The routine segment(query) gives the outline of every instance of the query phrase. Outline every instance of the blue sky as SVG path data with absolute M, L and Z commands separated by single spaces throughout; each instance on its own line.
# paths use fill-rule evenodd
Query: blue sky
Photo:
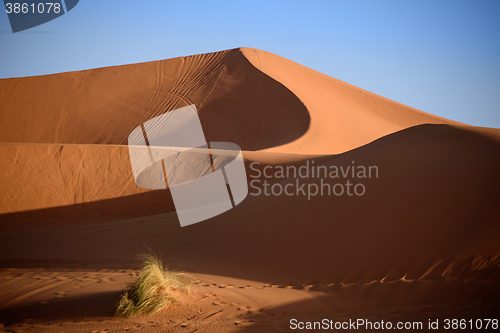
M 29 76 L 156 60 L 246 46 L 265 50 L 285 57 L 326 74 L 402 103 L 437 115 L 477 126 L 500 127 L 500 0 L 414 0 L 246 1 L 90 0 L 80 0 L 79 4 L 70 12 L 55 20 L 29 30 L 12 34 L 6 12 L 0 12 L 0 78 Z

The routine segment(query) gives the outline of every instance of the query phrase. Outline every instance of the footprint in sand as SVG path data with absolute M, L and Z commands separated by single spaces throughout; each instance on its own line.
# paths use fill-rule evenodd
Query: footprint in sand
M 239 327 L 244 327 L 252 325 L 253 321 L 254 320 L 236 320 L 234 323 L 234 325 L 237 325 Z

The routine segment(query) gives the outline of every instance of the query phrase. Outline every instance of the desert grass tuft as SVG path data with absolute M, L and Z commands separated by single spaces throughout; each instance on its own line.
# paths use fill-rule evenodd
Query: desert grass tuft
M 165 270 L 161 260 L 151 252 L 150 253 L 141 255 L 142 267 L 137 281 L 130 284 L 117 304 L 116 315 L 122 317 L 131 317 L 137 315 L 146 315 L 155 313 L 170 304 L 178 301 L 180 292 L 189 291 L 192 284 L 196 279 L 182 272 Z

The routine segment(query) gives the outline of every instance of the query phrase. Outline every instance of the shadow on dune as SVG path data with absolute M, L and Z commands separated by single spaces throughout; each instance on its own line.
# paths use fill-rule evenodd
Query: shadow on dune
M 298 327 L 290 324 L 300 322 L 321 322 L 326 318 L 328 326 L 322 328 L 334 331 L 341 331 L 344 329 L 335 329 L 335 323 L 352 322 L 359 320 L 369 321 L 373 326 L 382 321 L 386 323 L 390 322 L 394 331 L 399 323 L 410 323 L 415 330 L 409 329 L 407 331 L 444 331 L 445 319 L 472 320 L 475 325 L 477 319 L 498 318 L 500 288 L 479 282 L 463 283 L 465 282 L 453 283 L 438 281 L 432 283 L 426 282 L 387 284 L 383 285 L 379 284 L 345 287 L 336 292 L 321 294 L 316 293 L 310 300 L 286 304 L 279 306 L 266 308 L 240 318 L 242 326 L 237 332 L 265 332 L 270 331 L 291 332 L 298 331 Z M 429 320 L 433 322 L 439 321 L 439 330 L 428 330 Z M 363 332 L 378 331 L 372 327 L 362 325 L 357 329 Z M 322 331 L 318 325 L 314 331 Z M 460 329 L 469 332 L 478 330 Z
M 22 220 L 63 218 L 69 221 L 92 217 L 97 219 L 109 217 L 136 217 L 160 214 L 170 212 L 175 210 L 170 190 L 166 190 L 157 190 L 131 195 L 85 203 L 34 210 L 5 214 L 0 215 L 0 221 L 4 222 Z
M 41 321 L 46 322 L 76 319 L 88 317 L 99 318 L 114 316 L 114 305 L 119 299 L 121 291 L 116 291 L 112 292 L 102 292 L 79 297 L 69 298 L 65 298 L 53 300 L 46 304 L 33 304 L 11 307 L 0 310 L 0 322 L 7 326 L 21 321 L 30 320 L 37 322 Z

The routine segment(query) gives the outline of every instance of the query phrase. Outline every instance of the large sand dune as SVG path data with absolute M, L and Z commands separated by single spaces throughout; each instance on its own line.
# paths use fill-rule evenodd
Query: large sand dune
M 0 80 L 0 123 L 2 127 L 0 142 L 31 143 L 125 144 L 129 133 L 143 122 L 167 111 L 195 103 L 201 115 L 207 141 L 229 141 L 237 143 L 243 150 L 258 150 L 269 149 L 275 152 L 315 154 L 334 154 L 347 151 L 399 130 L 424 123 L 455 123 L 392 101 L 332 78 L 270 53 L 254 49 L 243 48 L 233 50 L 146 63 L 35 77 Z
M 4 321 L 19 321 L 31 316 L 64 322 L 80 314 L 64 309 L 77 304 L 84 316 L 106 318 L 111 314 L 102 306 L 89 310 L 98 302 L 113 303 L 121 282 L 131 278 L 127 269 L 134 268 L 134 256 L 148 247 L 160 253 L 169 264 L 195 274 L 203 283 L 199 291 L 219 299 L 213 302 L 196 296 L 164 316 L 153 320 L 173 331 L 196 310 L 213 319 L 190 322 L 191 327 L 219 331 L 225 328 L 262 331 L 287 328 L 287 321 L 295 316 L 362 316 L 398 319 L 417 319 L 495 315 L 500 293 L 500 130 L 474 127 L 443 119 L 383 98 L 264 51 L 246 48 L 155 62 L 36 77 L 0 80 L 0 187 L 1 267 L 19 269 L 4 271 L 0 289 Z M 251 195 L 237 207 L 215 218 L 181 229 L 169 191 L 150 191 L 137 188 L 133 178 L 126 143 L 127 136 L 136 126 L 160 114 L 193 103 L 198 107 L 207 140 L 235 142 L 242 148 L 249 178 L 265 167 L 314 165 L 330 167 L 377 166 L 378 178 L 322 179 L 331 186 L 347 180 L 365 185 L 366 193 L 360 196 Z M 268 179 L 273 184 L 295 184 L 295 177 Z M 320 178 L 309 178 L 300 182 L 322 186 Z M 12 292 L 7 288 L 14 283 L 26 292 Z M 92 321 L 81 323 L 82 331 L 94 325 Z M 43 275 L 42 283 L 31 281 Z M 242 313 L 237 306 L 252 310 Z M 116 330 L 125 328 L 114 322 Z

